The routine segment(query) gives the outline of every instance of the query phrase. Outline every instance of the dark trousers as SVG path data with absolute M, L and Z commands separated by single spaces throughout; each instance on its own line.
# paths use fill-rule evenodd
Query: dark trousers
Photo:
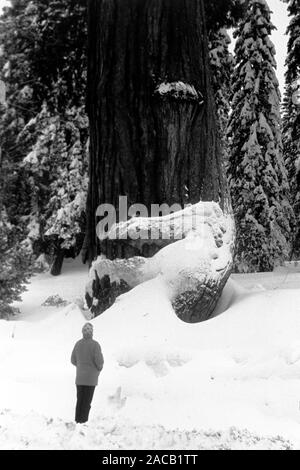
M 89 414 L 94 393 L 95 389 L 95 386 L 82 386 L 77 385 L 77 400 L 75 418 L 76 423 L 84 423 L 88 421 Z

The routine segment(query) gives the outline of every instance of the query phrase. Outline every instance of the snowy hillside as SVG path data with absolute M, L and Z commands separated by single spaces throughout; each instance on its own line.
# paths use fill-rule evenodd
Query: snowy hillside
M 61 277 L 54 278 L 47 274 L 40 275 L 34 278 L 19 307 L 22 313 L 15 321 L 0 321 L 0 449 L 46 448 L 55 449 L 179 449 L 252 448 L 282 449 L 291 447 L 300 449 L 300 273 L 285 270 L 267 274 L 233 276 L 226 287 L 215 318 L 205 323 L 190 325 L 183 323 L 175 316 L 159 279 L 144 283 L 120 298 L 110 310 L 94 320 L 94 335 L 102 347 L 105 363 L 95 395 L 88 425 L 73 424 L 75 401 L 75 371 L 69 360 L 74 342 L 81 337 L 81 328 L 85 318 L 76 303 L 78 298 L 83 296 L 87 275 L 86 269 L 76 262 L 68 262 Z M 41 307 L 45 300 L 56 293 L 70 303 L 63 307 Z

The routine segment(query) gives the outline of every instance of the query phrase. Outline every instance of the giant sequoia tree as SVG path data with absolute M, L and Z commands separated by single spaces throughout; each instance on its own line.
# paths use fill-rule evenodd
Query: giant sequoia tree
M 203 0 L 90 0 L 89 5 L 89 71 L 88 109 L 90 120 L 91 158 L 90 163 L 90 184 L 88 208 L 88 225 L 89 235 L 85 257 L 91 262 L 99 252 L 96 236 L 95 214 L 99 204 L 107 202 L 117 205 L 119 195 L 127 195 L 129 204 L 139 202 L 148 206 L 152 203 L 184 203 L 188 201 L 194 203 L 202 199 L 207 200 L 224 201 L 225 188 L 220 169 L 220 153 L 216 136 L 215 107 L 208 64 L 208 45 Z M 177 92 L 176 84 L 182 82 L 187 86 Z
M 97 221 L 96 212 L 100 203 L 111 203 L 117 207 L 119 195 L 128 196 L 128 204 L 141 203 L 150 208 L 151 204 L 196 203 L 200 201 L 215 201 L 223 209 L 228 207 L 227 191 L 222 168 L 220 144 L 218 138 L 215 104 L 209 67 L 207 26 L 203 0 L 88 0 L 89 51 L 88 60 L 88 111 L 90 122 L 90 181 L 87 208 L 88 223 L 83 258 L 91 263 L 101 252 L 110 259 L 134 256 L 152 256 L 161 248 L 161 244 L 147 242 L 136 244 L 132 241 L 97 240 L 96 229 Z M 222 290 L 219 285 L 219 293 L 214 292 L 216 300 Z M 98 290 L 104 289 L 99 279 Z M 211 315 L 212 306 L 207 312 L 207 316 Z

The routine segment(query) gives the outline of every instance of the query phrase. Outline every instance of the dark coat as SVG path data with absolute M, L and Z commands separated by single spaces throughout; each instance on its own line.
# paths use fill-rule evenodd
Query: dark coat
M 103 367 L 104 362 L 103 357 L 99 343 L 94 340 L 90 338 L 83 338 L 76 343 L 73 350 L 71 357 L 71 363 L 75 366 L 77 370 L 76 377 L 76 385 L 94 386 L 98 385 L 98 378 L 101 371 Z

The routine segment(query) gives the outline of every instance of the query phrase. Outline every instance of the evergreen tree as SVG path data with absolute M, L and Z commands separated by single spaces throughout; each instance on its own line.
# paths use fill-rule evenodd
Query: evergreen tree
M 11 7 L 5 10 L 0 26 L 0 38 L 3 48 L 0 63 L 1 74 L 7 85 L 7 108 L 1 113 L 0 134 L 3 151 L 3 165 L 7 168 L 4 193 L 9 219 L 23 228 L 24 235 L 32 242 L 33 250 L 36 255 L 43 253 L 51 254 L 56 264 L 57 256 L 62 262 L 63 256 L 74 255 L 80 251 L 84 230 L 84 214 L 81 209 L 85 197 L 83 193 L 86 189 L 88 123 L 84 110 L 86 87 L 86 0 L 57 0 L 53 3 L 46 0 L 33 1 L 14 0 Z M 63 211 L 69 218 L 64 222 L 57 223 L 57 214 Z M 59 268 L 53 268 L 54 273 L 59 273 L 62 263 Z M 69 232 L 74 229 L 74 236 Z
M 87 234 L 84 247 L 83 259 L 91 263 L 100 252 L 113 259 L 121 250 L 108 243 L 100 243 L 96 235 L 96 209 L 104 202 L 116 205 L 120 194 L 127 195 L 129 204 L 139 202 L 148 207 L 153 203 L 193 203 L 200 200 L 217 200 L 222 207 L 228 196 L 225 176 L 222 167 L 222 154 L 220 149 L 208 52 L 207 18 L 204 10 L 206 2 L 202 0 L 150 1 L 129 0 L 112 2 L 89 0 L 88 5 L 89 31 L 88 84 L 88 110 L 90 121 L 91 145 L 87 221 Z M 184 84 L 183 94 L 173 96 L 172 87 L 179 82 Z M 122 257 L 133 251 L 131 247 L 122 248 Z M 138 49 L 132 46 L 138 43 Z M 226 21 L 226 14 L 221 20 Z M 158 250 L 154 243 L 153 250 Z
M 236 65 L 233 77 L 233 88 L 232 111 L 228 133 L 231 140 L 230 145 L 229 179 L 233 205 L 237 226 L 236 269 L 241 272 L 264 271 L 272 270 L 276 266 L 289 257 L 291 245 L 290 241 L 293 228 L 293 212 L 288 199 L 289 187 L 282 152 L 279 85 L 276 76 L 275 50 L 269 36 L 274 28 L 272 23 L 270 10 L 265 0 L 251 0 L 244 18 L 234 35 L 237 39 L 235 51 L 236 57 Z
M 52 274 L 60 274 L 63 260 L 65 256 L 78 256 L 83 240 L 85 220 L 85 210 L 87 187 L 87 145 L 88 141 L 87 120 L 83 107 L 75 107 L 65 110 L 65 121 L 58 115 L 52 115 L 45 104 L 41 112 L 36 120 L 35 125 L 39 132 L 38 138 L 31 151 L 24 160 L 22 167 L 30 188 L 31 198 L 31 209 L 29 221 L 30 232 L 28 236 L 33 244 L 35 252 L 49 254 L 54 260 Z
M 0 20 L 0 42 L 1 46 L 0 63 L 0 78 L 5 82 L 6 90 L 6 105 L 0 108 L 0 139 L 2 152 L 3 192 L 3 203 L 7 210 L 7 215 L 12 223 L 20 226 L 19 214 L 26 214 L 26 203 L 27 199 L 26 192 L 18 166 L 29 147 L 19 142 L 18 137 L 24 126 L 39 110 L 39 103 L 35 101 L 33 94 L 33 88 L 35 81 L 31 67 L 31 63 L 33 59 L 36 34 L 36 12 L 31 7 L 31 3 L 24 0 L 13 0 L 11 8 L 6 8 L 4 13 Z
M 16 179 L 14 168 L 14 158 L 11 162 L 6 158 L 5 149 L 2 138 L 0 138 L 0 318 L 7 318 L 14 313 L 14 309 L 11 304 L 15 301 L 20 300 L 20 295 L 25 289 L 25 285 L 31 273 L 31 258 L 30 251 L 27 244 L 22 241 L 22 231 L 20 225 L 14 225 L 9 219 L 5 205 L 7 202 L 9 208 L 14 206 L 17 198 L 12 197 Z M 0 113 L 1 117 L 6 116 L 9 126 L 2 126 L 3 135 L 8 143 L 8 147 L 14 144 L 13 136 L 21 129 L 24 122 L 20 109 L 28 96 L 28 90 L 23 80 L 21 86 L 19 95 L 20 107 L 12 106 L 8 114 L 8 106 L 5 99 L 0 105 Z M 23 70 L 22 65 L 16 70 L 12 70 L 8 62 L 3 62 L 3 73 L 6 79 L 7 84 L 6 88 L 10 86 L 10 78 L 14 73 L 17 80 L 18 74 L 26 74 L 27 63 L 23 54 Z M 24 31 L 28 26 L 27 22 L 23 17 L 18 20 L 23 23 Z M 10 26 L 19 23 L 13 15 Z M 0 52 L 0 64 L 5 55 L 1 47 Z M 19 92 L 12 86 L 10 92 L 15 95 Z M 22 2 L 15 2 L 16 10 L 20 6 Z M 23 46 L 26 51 L 27 44 L 24 38 Z M 12 55 L 12 62 L 17 61 L 17 57 Z M 11 43 L 8 39 L 7 44 L 8 49 L 10 49 Z M 1 24 L 1 33 L 5 33 Z M 5 119 L 0 122 L 0 127 L 3 123 Z M 11 199 L 7 196 L 10 192 Z
M 0 273 L 0 319 L 6 318 L 13 314 L 14 310 L 11 305 L 15 301 L 20 300 L 20 294 L 26 290 L 25 285 L 31 272 L 31 253 L 25 242 L 22 242 L 19 229 L 11 224 L 8 219 L 5 209 L 2 207 L 0 214 L 0 264 L 1 268 Z
M 219 124 L 219 129 L 224 157 L 224 161 L 227 162 L 228 158 L 228 141 L 226 134 L 230 110 L 231 80 L 234 67 L 234 59 L 229 50 L 229 46 L 231 40 L 227 32 L 226 28 L 222 28 L 216 31 L 211 30 L 209 37 L 209 49 L 210 65 L 212 73 L 214 92 Z
M 293 254 L 295 258 L 299 259 L 300 253 L 300 103 L 297 104 L 295 100 L 295 93 L 297 89 L 300 96 L 300 4 L 300 0 L 289 0 L 288 5 L 290 20 L 287 32 L 289 36 L 288 45 L 288 51 L 286 63 L 287 70 L 285 76 L 286 83 L 283 107 L 283 133 L 284 155 L 286 165 L 288 172 L 291 190 L 292 200 L 297 222 L 294 241 Z

